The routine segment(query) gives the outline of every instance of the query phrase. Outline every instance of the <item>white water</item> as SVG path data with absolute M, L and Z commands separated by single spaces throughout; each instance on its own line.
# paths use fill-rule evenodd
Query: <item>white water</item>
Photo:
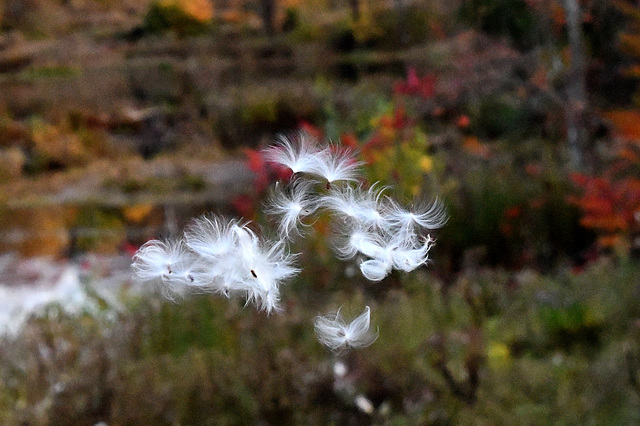
M 55 304 L 69 314 L 98 310 L 96 299 L 88 294 L 88 290 L 108 304 L 110 308 L 122 309 L 117 296 L 120 289 L 130 281 L 130 258 L 125 256 L 113 257 L 103 257 L 89 256 L 78 262 L 55 261 L 47 258 L 21 258 L 12 254 L 0 255 L 0 334 L 17 335 L 27 320 L 33 315 L 41 315 L 47 306 Z

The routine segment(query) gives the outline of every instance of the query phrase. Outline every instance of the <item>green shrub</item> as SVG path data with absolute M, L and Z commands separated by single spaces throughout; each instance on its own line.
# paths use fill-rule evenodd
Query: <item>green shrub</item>
M 550 275 L 475 269 L 446 285 L 422 272 L 404 277 L 396 288 L 388 288 L 367 303 L 375 304 L 374 323 L 380 327 L 380 337 L 374 346 L 342 358 L 349 373 L 341 383 L 333 373 L 333 361 L 315 339 L 312 326 L 305 320 L 335 301 L 316 296 L 299 298 L 297 288 L 286 289 L 287 314 L 266 319 L 264 315 L 223 298 L 201 296 L 173 302 L 147 292 L 144 297 L 121 293 L 122 307 L 105 307 L 102 311 L 67 314 L 57 306 L 30 321 L 20 338 L 4 337 L 0 358 L 0 421 L 5 424 L 66 422 L 93 424 L 101 421 L 117 424 L 229 424 L 285 421 L 300 424 L 395 422 L 402 424 L 467 423 L 578 424 L 636 424 L 639 420 L 637 408 L 638 389 L 633 385 L 640 363 L 640 349 L 637 261 L 604 259 L 577 275 L 566 269 Z M 343 285 L 332 297 L 345 304 L 345 311 L 361 306 L 369 291 Z M 356 410 L 352 398 L 359 393 L 370 399 L 376 411 L 370 416 Z M 582 340 L 580 332 L 597 329 L 597 339 Z M 475 385 L 467 377 L 476 361 L 479 374 Z M 329 277 L 309 273 L 304 279 L 323 281 Z M 473 388 L 474 400 L 464 397 Z M 447 380 L 443 368 L 451 375 Z
M 459 15 L 463 22 L 470 24 L 491 35 L 509 37 L 518 47 L 526 49 L 534 47 L 541 37 L 540 24 L 534 12 L 527 4 L 526 0 L 465 0 L 459 10 Z
M 521 106 L 511 101 L 494 97 L 489 97 L 481 101 L 476 115 L 472 121 L 474 124 L 474 133 L 480 136 L 495 139 L 510 134 L 512 135 L 522 129 L 525 117 Z
M 176 4 L 170 4 L 164 5 L 158 2 L 153 2 L 146 14 L 142 26 L 144 32 L 150 34 L 162 34 L 170 31 L 174 32 L 180 37 L 193 36 L 205 33 L 210 27 L 209 23 L 204 22 L 189 14 Z
M 537 167 L 534 159 L 529 159 L 532 163 L 524 167 L 498 154 L 491 158 L 485 159 L 458 151 L 455 161 L 466 165 L 463 169 L 456 167 L 453 175 L 439 177 L 446 187 L 444 197 L 449 210 L 450 221 L 439 233 L 439 243 L 436 267 L 449 264 L 455 268 L 462 266 L 464 254 L 475 252 L 475 261 L 485 264 L 518 267 L 533 265 L 544 268 L 550 268 L 568 258 L 578 262 L 582 254 L 594 241 L 592 233 L 580 226 L 578 210 L 567 201 L 573 190 L 569 183 L 562 178 L 562 170 L 548 163 L 545 170 L 539 172 L 531 170 Z

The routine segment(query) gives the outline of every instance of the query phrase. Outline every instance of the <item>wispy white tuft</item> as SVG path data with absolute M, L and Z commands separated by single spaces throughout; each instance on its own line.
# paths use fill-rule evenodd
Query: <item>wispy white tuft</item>
M 270 312 L 279 311 L 280 289 L 281 284 L 298 273 L 299 269 L 294 266 L 295 256 L 286 252 L 283 240 L 274 242 L 260 238 L 244 223 L 215 216 L 198 218 L 185 230 L 185 241 L 163 241 L 153 240 L 141 247 L 134 257 L 133 267 L 136 278 L 140 281 L 162 284 L 167 297 L 171 297 L 189 292 L 206 293 L 217 293 L 227 297 L 244 296 L 248 303 L 252 302 L 260 309 Z
M 226 256 L 233 250 L 237 243 L 237 235 L 233 230 L 239 226 L 245 226 L 235 219 L 228 220 L 222 217 L 211 215 L 195 219 L 186 229 L 184 233 L 186 245 L 197 254 L 205 258 L 216 259 Z
M 337 242 L 334 247 L 340 259 L 348 259 L 353 258 L 356 254 L 361 253 L 369 257 L 385 257 L 387 252 L 385 242 L 379 233 L 367 227 L 362 226 L 358 223 L 353 224 L 344 224 L 340 233 L 337 238 Z
M 432 230 L 440 228 L 447 222 L 448 218 L 443 204 L 437 197 L 433 203 L 415 207 L 413 210 L 408 210 L 402 207 L 392 199 L 388 198 L 389 206 L 388 218 L 391 225 L 405 232 L 412 232 L 417 226 L 428 230 Z
M 257 307 L 268 312 L 279 311 L 280 286 L 283 281 L 299 273 L 299 269 L 294 266 L 294 256 L 286 252 L 283 241 L 271 242 L 261 242 L 252 234 L 250 239 L 244 240 L 238 253 L 238 262 L 243 274 L 242 279 L 236 284 L 246 292 L 247 300 L 255 303 Z
M 185 243 L 199 259 L 198 263 L 199 267 L 194 272 L 196 279 L 192 290 L 199 292 L 212 292 L 221 294 L 229 298 L 236 289 L 235 283 L 241 280 L 241 274 L 234 262 L 229 260 L 237 257 L 237 251 L 239 240 L 237 229 L 245 228 L 247 224 L 242 224 L 236 219 L 227 219 L 221 216 L 210 215 L 195 219 L 184 231 Z
M 428 235 L 427 237 L 422 239 L 422 245 L 408 239 L 398 240 L 392 243 L 391 257 L 394 268 L 406 272 L 410 272 L 424 264 L 428 261 L 428 254 L 435 241 Z
M 385 187 L 377 187 L 375 183 L 368 190 L 364 190 L 361 185 L 356 187 L 349 186 L 341 187 L 332 187 L 330 193 L 322 198 L 322 205 L 329 210 L 338 216 L 348 220 L 356 221 L 364 225 L 384 228 L 387 224 L 387 219 L 384 213 L 385 208 L 381 204 L 380 199 Z
M 289 168 L 294 173 L 311 173 L 315 170 L 318 158 L 321 156 L 322 151 L 318 146 L 317 141 L 305 133 L 300 133 L 294 138 L 289 138 L 283 135 L 279 136 L 278 143 L 269 147 L 264 151 L 265 159 L 270 162 L 282 165 Z
M 322 316 L 316 317 L 315 324 L 315 328 L 316 334 L 320 342 L 328 347 L 333 351 L 339 354 L 343 353 L 351 349 L 364 348 L 374 343 L 378 336 L 378 332 L 372 332 L 370 329 L 370 308 L 367 306 L 362 314 L 348 324 L 345 322 L 340 313 L 340 308 L 337 312 Z
M 349 149 L 334 147 L 328 147 L 323 150 L 315 158 L 310 172 L 323 178 L 327 183 L 327 187 L 331 187 L 331 183 L 339 181 L 357 181 L 359 169 L 364 164 L 356 159 L 354 153 Z
M 290 184 L 283 188 L 276 184 L 276 188 L 266 204 L 266 213 L 275 216 L 279 218 L 278 229 L 281 238 L 286 239 L 290 237 L 291 232 L 295 230 L 299 232 L 299 228 L 302 224 L 301 220 L 305 217 L 313 213 L 318 207 L 318 198 L 312 191 L 315 182 L 311 180 L 297 179 Z
M 170 241 L 151 240 L 143 245 L 134 256 L 133 263 L 134 274 L 136 279 L 141 282 L 161 282 L 166 285 L 167 295 L 170 296 L 183 293 L 186 287 L 195 281 L 195 277 L 193 273 L 196 267 L 194 256 L 189 252 L 181 241 L 176 242 Z
M 371 281 L 376 282 L 380 281 L 383 279 L 391 272 L 393 264 L 392 261 L 386 258 L 382 258 L 378 259 L 375 258 L 364 261 L 360 264 L 360 269 L 364 277 Z
M 376 227 L 366 226 L 359 222 L 342 223 L 335 238 L 334 249 L 340 259 L 350 259 L 359 255 L 367 257 L 358 264 L 364 277 L 371 281 L 379 281 L 383 279 L 394 269 L 409 272 L 428 262 L 428 254 L 435 241 L 429 236 L 423 237 L 411 230 L 396 228 L 381 229 Z

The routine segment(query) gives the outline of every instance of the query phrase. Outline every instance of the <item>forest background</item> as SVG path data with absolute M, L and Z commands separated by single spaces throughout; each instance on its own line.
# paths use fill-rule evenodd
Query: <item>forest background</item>
M 9 310 L 0 352 L 0 418 L 4 424 L 215 424 L 278 423 L 323 424 L 632 424 L 640 422 L 640 95 L 640 4 L 629 0 L 336 0 L 316 1 L 294 0 L 3 0 L 0 4 L 0 260 L 2 295 L 19 294 L 23 301 L 74 282 L 78 290 L 32 311 L 22 302 L 23 323 L 10 325 L 18 313 Z M 268 316 L 234 301 L 200 295 L 175 302 L 131 282 L 129 265 L 135 249 L 151 238 L 177 234 L 194 217 L 210 212 L 244 217 L 270 226 L 260 207 L 277 177 L 260 153 L 279 134 L 301 131 L 355 149 L 366 163 L 365 180 L 392 186 L 394 196 L 406 203 L 439 197 L 447 207 L 449 222 L 437 232 L 430 265 L 410 274 L 395 273 L 380 283 L 370 284 L 327 249 L 328 225 L 318 219 L 312 236 L 294 244 L 303 273 L 283 290 L 284 314 Z M 352 313 L 368 304 L 381 336 L 373 346 L 336 359 L 315 340 L 312 318 L 340 305 Z

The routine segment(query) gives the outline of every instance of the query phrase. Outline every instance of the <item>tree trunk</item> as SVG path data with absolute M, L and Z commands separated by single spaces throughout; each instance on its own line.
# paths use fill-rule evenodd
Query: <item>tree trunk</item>
M 575 168 L 579 168 L 583 165 L 586 134 L 585 123 L 585 114 L 587 107 L 586 78 L 586 59 L 581 30 L 581 11 L 577 0 L 564 0 L 564 4 L 567 26 L 570 60 L 565 91 L 565 113 L 567 133 L 567 141 L 571 165 Z
M 263 22 L 265 30 L 269 35 L 273 35 L 275 32 L 274 17 L 275 19 L 275 0 L 261 0 L 261 9 Z
M 403 43 L 409 43 L 409 34 L 408 30 L 407 21 L 408 21 L 406 0 L 394 0 L 393 5 L 395 12 L 398 18 L 399 28 L 398 30 L 401 32 L 400 38 Z
M 349 0 L 349 3 L 351 10 L 352 17 L 353 21 L 358 21 L 360 17 L 360 0 Z

